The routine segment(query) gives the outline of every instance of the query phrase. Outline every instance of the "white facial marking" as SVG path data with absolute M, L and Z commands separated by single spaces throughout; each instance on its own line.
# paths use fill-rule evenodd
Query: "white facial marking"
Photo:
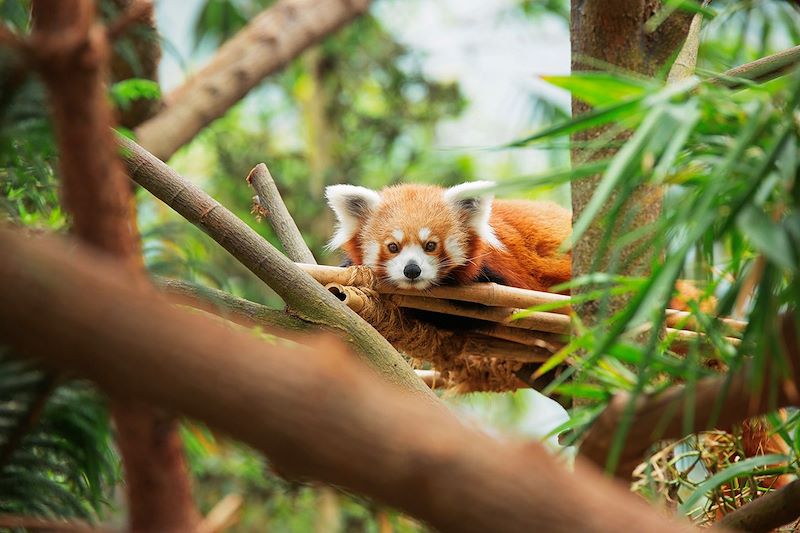
M 419 235 L 420 241 L 424 242 L 425 241 L 429 238 L 431 234 L 431 230 L 426 227 L 424 227 L 419 230 Z
M 452 236 L 447 238 L 444 242 L 445 251 L 446 251 L 452 264 L 456 266 L 462 265 L 466 263 L 466 250 L 458 238 Z
M 396 230 L 392 231 L 392 236 L 396 241 L 400 242 L 403 240 L 404 236 L 404 232 L 398 229 L 394 229 Z
M 406 245 L 398 255 L 386 262 L 385 266 L 387 275 L 391 282 L 401 288 L 425 289 L 438 279 L 438 261 L 433 257 L 425 253 L 422 247 L 417 244 Z M 419 266 L 421 271 L 419 276 L 413 280 L 406 277 L 404 273 L 405 268 L 410 263 L 414 263 Z
M 364 265 L 371 267 L 375 267 L 378 263 L 380 246 L 378 242 L 374 241 L 370 241 L 365 244 L 364 248 L 363 261 Z

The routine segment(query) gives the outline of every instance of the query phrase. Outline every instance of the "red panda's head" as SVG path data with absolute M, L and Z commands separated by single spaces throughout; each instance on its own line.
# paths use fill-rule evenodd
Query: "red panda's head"
M 494 183 L 482 181 L 463 184 L 446 189 L 428 185 L 399 185 L 386 188 L 378 192 L 360 186 L 334 185 L 326 188 L 326 197 L 340 223 L 328 247 L 344 249 L 355 264 L 364 264 L 374 269 L 380 278 L 403 288 L 424 289 L 441 282 L 454 270 L 469 264 L 476 265 L 476 259 L 485 252 L 487 246 L 502 247 L 489 223 L 493 196 L 488 191 Z

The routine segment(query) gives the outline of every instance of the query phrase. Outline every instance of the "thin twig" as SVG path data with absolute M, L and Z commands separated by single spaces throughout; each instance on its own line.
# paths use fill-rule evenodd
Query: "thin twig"
M 247 178 L 248 183 L 252 186 L 258 195 L 255 200 L 259 214 L 266 216 L 280 241 L 288 258 L 297 263 L 316 264 L 316 260 L 304 240 L 294 220 L 289 212 L 267 167 L 263 162 L 252 169 Z
M 156 278 L 155 283 L 166 293 L 177 298 L 180 303 L 187 303 L 191 306 L 213 314 L 247 327 L 260 327 L 285 337 L 289 333 L 298 333 L 324 329 L 319 325 L 310 323 L 281 311 L 241 298 L 232 295 L 224 291 L 179 280 L 163 278 Z

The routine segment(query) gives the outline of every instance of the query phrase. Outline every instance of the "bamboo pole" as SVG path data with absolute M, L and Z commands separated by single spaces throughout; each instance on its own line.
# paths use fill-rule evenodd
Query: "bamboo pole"
M 476 333 L 483 335 L 515 342 L 529 346 L 536 346 L 545 348 L 554 353 L 560 349 L 565 345 L 565 336 L 558 334 L 548 333 L 537 331 L 528 331 L 523 329 L 500 325 L 475 328 Z
M 404 296 L 418 296 L 422 294 L 427 297 L 478 303 L 489 306 L 523 308 L 528 308 L 540 305 L 568 301 L 569 297 L 564 295 L 505 286 L 494 283 L 479 283 L 457 286 L 435 287 L 421 291 L 410 289 L 403 289 L 384 283 L 376 284 L 374 276 L 366 267 L 361 266 L 344 268 L 318 265 L 298 264 L 299 267 L 323 285 L 334 283 L 345 285 L 366 286 L 375 285 L 375 290 L 382 294 L 392 294 Z M 566 303 L 564 307 L 551 311 L 560 314 L 569 314 L 569 308 Z
M 514 342 L 490 337 L 480 336 L 470 336 L 467 340 L 461 355 L 468 356 L 472 356 L 530 363 L 541 363 L 547 361 L 552 355 L 549 350 L 540 347 L 532 346 L 528 346 Z
M 374 287 L 378 293 L 390 295 L 403 307 L 408 307 L 503 323 L 512 315 L 527 308 L 548 303 L 566 302 L 569 298 L 564 295 L 538 291 L 532 291 L 490 283 L 476 283 L 454 287 L 438 287 L 423 291 L 401 289 L 384 284 L 379 284 Z M 341 285 L 366 286 L 370 287 L 375 284 L 375 277 L 367 267 L 359 266 L 346 268 L 318 265 L 298 264 L 299 267 L 319 282 L 326 285 L 332 283 Z M 568 322 L 566 316 L 560 319 L 549 315 L 567 315 L 570 308 L 566 307 L 530 315 L 537 318 L 532 322 L 521 319 L 507 324 L 512 327 L 536 330 L 560 334 L 564 333 L 558 326 Z M 691 313 L 674 309 L 667 309 L 667 327 L 686 330 L 697 330 Z M 733 332 L 742 332 L 748 324 L 744 321 L 728 318 L 717 318 Z M 508 308 L 505 312 L 491 311 L 484 312 L 479 308 L 453 307 L 458 306 L 457 302 L 470 302 L 496 308 Z M 541 320 L 555 325 L 550 329 L 539 329 L 536 325 Z M 456 302 L 437 303 L 452 299 Z M 423 304 L 422 299 L 430 300 Z
M 420 296 L 409 296 L 397 294 L 393 294 L 388 296 L 392 302 L 401 307 L 428 311 L 495 322 L 512 327 L 558 334 L 569 334 L 570 320 L 568 316 L 561 314 L 546 312 L 533 312 L 515 320 L 514 316 L 520 309 L 504 307 L 479 307 L 467 306 L 455 301 L 437 299 Z

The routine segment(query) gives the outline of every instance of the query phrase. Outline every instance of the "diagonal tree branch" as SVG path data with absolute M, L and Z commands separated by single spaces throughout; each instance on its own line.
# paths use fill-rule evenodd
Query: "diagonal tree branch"
M 47 363 L 88 376 L 117 397 L 137 397 L 199 419 L 263 451 L 278 470 L 293 477 L 309 477 L 349 488 L 410 513 L 444 532 L 524 531 L 585 532 L 625 531 L 633 523 L 638 530 L 652 532 L 689 531 L 691 527 L 661 516 L 621 486 L 603 479 L 599 472 L 579 461 L 574 475 L 567 472 L 539 444 L 499 440 L 460 422 L 450 411 L 434 408 L 419 396 L 377 380 L 333 338 L 319 338 L 312 348 L 271 345 L 198 314 L 185 312 L 135 288 L 119 277 L 119 264 L 83 248 L 68 247 L 53 238 L 32 242 L 6 231 L 0 231 L 0 248 L 8 252 L 0 258 L 0 322 L 0 335 L 22 352 L 40 357 Z
M 281 296 L 292 312 L 313 323 L 335 327 L 344 332 L 358 348 L 358 352 L 381 374 L 390 381 L 420 393 L 434 402 L 439 401 L 415 374 L 400 354 L 373 328 L 246 224 L 191 182 L 182 177 L 134 142 L 120 137 L 119 141 L 132 179 L 185 218 L 202 229 Z
M 208 64 L 165 98 L 167 107 L 135 130 L 140 143 L 160 159 L 166 160 L 211 122 L 220 117 L 266 77 L 277 71 L 312 45 L 365 12 L 371 0 L 280 0 L 253 20 L 235 36 L 223 44 Z

